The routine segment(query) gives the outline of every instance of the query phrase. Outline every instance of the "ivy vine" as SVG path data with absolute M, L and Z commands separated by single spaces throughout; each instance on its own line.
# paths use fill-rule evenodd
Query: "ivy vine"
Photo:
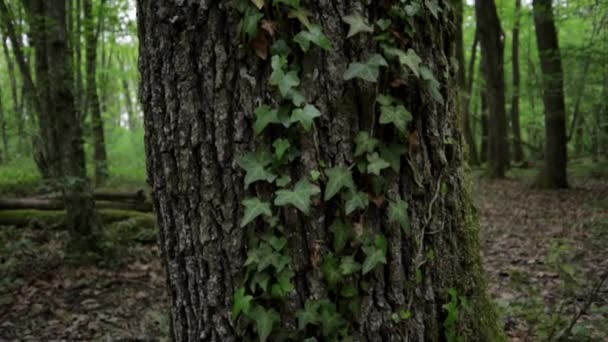
M 442 11 L 436 0 L 394 0 L 384 16 L 371 24 L 356 12 L 342 18 L 348 29 L 347 38 L 369 33 L 379 45 L 381 52 L 370 54 L 365 60 L 350 63 L 343 76 L 345 81 L 358 80 L 377 84 L 378 93 L 375 102 L 378 123 L 395 134 L 385 134 L 387 141 L 378 139 L 372 130 L 360 131 L 355 140 L 353 164 L 328 167 L 321 162 L 322 170 L 314 170 L 300 179 L 293 180 L 289 173 L 290 166 L 298 165 L 300 157 L 297 135 L 298 130 L 309 132 L 315 130 L 315 121 L 324 114 L 313 104 L 308 102 L 300 87 L 300 67 L 295 64 L 294 51 L 302 55 L 315 48 L 332 51 L 333 45 L 300 0 L 234 0 L 233 5 L 243 16 L 241 25 L 243 36 L 261 59 L 266 60 L 270 57 L 271 71 L 269 83 L 275 89 L 277 108 L 265 103 L 256 109 L 254 129 L 256 136 L 264 136 L 270 126 L 283 133 L 269 144 L 239 157 L 236 162 L 245 171 L 244 186 L 256 195 L 242 201 L 244 211 L 240 226 L 248 231 L 248 252 L 244 267 L 246 271 L 242 285 L 234 294 L 232 318 L 238 322 L 244 337 L 265 341 L 272 335 L 294 340 L 313 341 L 321 340 L 346 341 L 351 339 L 352 323 L 359 313 L 361 298 L 368 288 L 370 275 L 387 263 L 388 241 L 384 234 L 373 234 L 365 229 L 364 217 L 371 204 L 386 209 L 388 222 L 410 234 L 408 203 L 400 197 L 386 198 L 390 181 L 397 178 L 407 151 L 406 142 L 411 134 L 409 124 L 414 118 L 406 104 L 391 95 L 391 85 L 407 84 L 406 80 L 418 79 L 438 104 L 443 104 L 439 83 L 408 42 L 415 33 L 413 22 L 416 16 L 425 15 L 425 10 L 437 20 Z M 305 216 L 310 214 L 313 198 L 319 194 L 323 202 L 339 207 L 338 218 L 331 225 L 332 242 L 331 251 L 325 254 L 319 264 L 328 292 L 327 298 L 306 301 L 297 314 L 297 329 L 293 331 L 282 325 L 280 312 L 286 299 L 295 289 L 291 257 L 285 232 L 289 228 L 280 215 L 281 207 L 294 207 Z M 279 27 L 287 19 L 300 24 L 301 31 L 292 37 L 280 35 Z M 410 308 L 404 308 L 390 317 L 396 323 L 411 317 Z M 416 239 L 422 253 L 422 236 Z M 262 187 L 251 188 L 256 183 L 267 183 Z

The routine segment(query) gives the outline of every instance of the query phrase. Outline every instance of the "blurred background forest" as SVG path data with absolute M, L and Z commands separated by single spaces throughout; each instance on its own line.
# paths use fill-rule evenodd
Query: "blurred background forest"
M 42 78 L 38 44 L 41 38 L 34 13 L 37 1 L 0 0 L 0 240 L 0 339 L 48 339 L 139 338 L 167 336 L 164 279 L 155 243 L 156 233 L 146 180 L 143 116 L 138 97 L 138 43 L 134 0 L 67 0 L 66 19 L 70 82 L 76 115 L 63 120 L 82 127 L 81 137 L 69 133 L 74 140 L 83 139 L 86 174 L 91 180 L 103 228 L 98 238 L 103 257 L 93 264 L 68 258 L 64 248 L 69 239 L 64 205 L 54 196 L 57 186 L 48 180 L 52 150 L 63 148 L 45 141 L 40 110 L 62 96 L 47 95 L 44 90 L 58 88 L 64 79 Z M 495 0 L 504 49 L 504 90 L 493 88 L 504 96 L 503 113 L 496 114 L 488 98 L 487 79 L 497 75 L 482 69 L 482 44 L 473 1 L 462 3 L 462 33 L 459 83 L 463 96 L 463 131 L 469 146 L 469 159 L 482 226 L 482 251 L 492 294 L 498 304 L 506 332 L 514 341 L 553 340 L 566 335 L 577 341 L 605 341 L 608 337 L 608 286 L 605 273 L 608 268 L 608 30 L 608 2 L 600 0 L 553 0 L 553 16 L 559 37 L 559 49 L 554 56 L 561 56 L 564 100 L 568 187 L 544 183 L 547 137 L 543 94 L 547 91 L 537 37 L 531 0 Z M 503 121 L 504 154 L 496 155 L 501 139 L 499 123 Z

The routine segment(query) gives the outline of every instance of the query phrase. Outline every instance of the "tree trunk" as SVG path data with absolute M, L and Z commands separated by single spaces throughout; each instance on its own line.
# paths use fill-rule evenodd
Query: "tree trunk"
M 543 86 L 544 90 L 543 99 L 545 106 L 545 132 L 546 136 L 545 147 L 545 158 L 544 167 L 537 180 L 537 185 L 546 188 L 568 188 L 567 175 L 567 148 L 563 83 L 563 74 L 557 33 L 553 17 L 551 0 L 533 0 L 533 7 L 535 27 L 543 77 Z
M 106 151 L 104 131 L 100 105 L 97 89 L 96 74 L 97 52 L 97 37 L 95 29 L 96 28 L 92 5 L 92 0 L 84 0 L 83 6 L 84 14 L 84 23 L 86 47 L 86 87 L 87 101 L 86 101 L 91 118 L 91 123 L 94 145 L 94 157 L 95 183 L 99 186 L 104 184 L 108 177 L 107 155 Z
M 2 98 L 2 90 L 0 87 L 0 133 L 2 140 L 3 149 L 0 152 L 0 164 L 9 160 L 8 139 L 6 129 L 6 120 L 4 112 L 4 108 Z
M 67 251 L 75 253 L 85 253 L 98 252 L 99 229 L 92 192 L 86 174 L 82 127 L 76 107 L 75 99 L 73 93 L 73 73 L 70 53 L 68 46 L 68 33 L 66 27 L 66 20 L 67 16 L 65 0 L 45 0 L 44 5 L 44 12 L 48 21 L 46 47 L 48 66 L 48 78 L 54 82 L 49 92 L 50 105 L 47 110 L 51 126 L 54 130 L 60 162 L 59 167 L 59 182 L 63 196 L 63 200 L 66 210 L 66 221 L 70 234 L 70 240 Z
M 160 228 L 159 240 L 171 299 L 171 332 L 175 341 L 249 341 L 254 333 L 252 322 L 258 319 L 257 336 L 272 332 L 270 340 L 319 338 L 340 329 L 356 341 L 444 341 L 452 333 L 470 341 L 501 341 L 491 303 L 486 296 L 477 235 L 463 171 L 462 138 L 458 125 L 458 93 L 450 60 L 454 57 L 452 31 L 454 15 L 445 1 L 439 1 L 438 20 L 424 6 L 413 22 L 415 35 L 406 43 L 420 56 L 439 84 L 430 83 L 409 74 L 396 89 L 357 80 L 343 81 L 349 62 L 365 62 L 372 51 L 378 51 L 370 35 L 362 32 L 346 41 L 348 26 L 340 19 L 354 12 L 370 14 L 372 22 L 389 14 L 380 2 L 334 0 L 313 2 L 309 21 L 322 24 L 324 33 L 334 45 L 333 50 L 319 40 L 330 52 L 313 45 L 305 55 L 288 35 L 304 29 L 297 20 L 287 20 L 287 5 L 276 2 L 266 15 L 278 29 L 269 31 L 285 36 L 291 48 L 289 62 L 301 65 L 300 72 L 290 71 L 289 80 L 300 74 L 300 90 L 323 115 L 309 125 L 271 125 L 260 139 L 254 136 L 256 106 L 265 103 L 293 108 L 290 102 L 280 102 L 275 88 L 268 85 L 272 63 L 259 59 L 238 30 L 244 14 L 223 2 L 187 2 L 138 0 L 138 16 L 140 47 L 141 94 L 145 116 L 147 166 Z M 319 191 L 317 186 L 325 184 L 330 171 L 318 178 L 313 174 L 326 168 L 356 166 L 355 141 L 371 161 L 378 157 L 373 146 L 363 146 L 368 134 L 407 148 L 394 126 L 379 125 L 374 104 L 377 89 L 406 101 L 413 118 L 408 127 L 400 126 L 410 143 L 407 155 L 393 160 L 395 169 L 385 169 L 379 177 L 368 176 L 364 163 L 353 169 L 355 182 L 376 201 L 366 209 L 343 214 L 339 201 L 313 196 L 309 215 L 281 205 L 278 196 L 273 207 L 280 225 L 262 225 L 262 220 L 243 228 L 238 227 L 244 210 L 242 201 L 255 195 L 272 197 L 273 184 L 258 182 L 246 190 L 243 184 L 245 173 L 236 163 L 247 165 L 244 155 L 273 141 L 268 138 L 289 130 L 294 159 L 283 169 L 310 197 Z M 386 263 L 366 274 L 356 273 L 332 284 L 332 260 L 342 253 L 330 231 L 340 232 L 335 224 L 341 216 L 348 223 L 356 222 L 350 244 L 341 246 L 362 263 L 361 244 L 373 249 L 364 236 L 377 236 L 376 255 L 386 236 Z M 294 289 L 273 297 L 258 287 L 240 289 L 254 296 L 251 313 L 238 319 L 232 314 L 234 293 L 245 282 L 283 269 L 294 273 L 280 285 L 272 275 L 269 286 L 280 292 L 283 285 Z M 244 266 L 246 259 L 262 249 L 264 232 L 286 239 L 287 245 L 271 253 L 288 264 L 257 270 Z M 406 230 L 387 218 L 387 202 L 395 203 L 397 197 L 409 202 L 409 223 Z M 453 307 L 458 306 L 458 295 L 466 299 L 470 309 L 462 309 L 456 323 L 446 320 L 451 287 Z M 356 297 L 340 303 L 336 285 Z M 302 323 L 315 305 L 323 306 L 309 324 Z M 258 13 L 251 2 L 244 1 L 248 13 Z M 285 50 L 275 45 L 274 53 L 285 56 Z M 275 57 L 275 68 L 280 71 L 281 57 Z M 285 189 L 277 191 L 283 195 L 294 194 Z M 372 178 L 380 191 L 373 192 Z M 311 203 L 300 202 L 304 211 Z M 395 26 L 395 32 L 404 32 L 403 27 Z M 393 25 L 405 24 L 395 19 Z
M 491 146 L 490 131 L 490 118 L 488 105 L 488 101 L 487 86 L 484 78 L 480 89 L 481 115 L 481 156 L 480 160 L 483 162 L 487 162 L 490 157 Z M 485 65 L 483 61 L 484 56 L 482 53 L 480 60 L 480 74 L 485 76 Z
M 14 65 L 7 45 L 7 41 L 8 37 L 3 37 L 2 42 L 3 46 L 3 50 L 7 65 L 7 69 L 11 88 L 12 108 L 17 125 L 17 152 L 20 154 L 24 152 L 24 119 L 23 114 L 20 110 L 21 106 L 19 102 L 18 92 L 19 88 L 17 82 Z
M 491 176 L 497 178 L 504 178 L 509 161 L 509 150 L 505 102 L 504 57 L 504 35 L 502 31 L 494 0 L 475 1 L 475 9 L 480 42 L 483 53 L 482 63 L 484 63 L 487 97 L 490 114 L 489 126 L 490 130 L 489 170 Z
M 472 85 L 474 77 L 473 67 L 469 66 L 468 81 L 465 71 L 465 65 L 463 27 L 463 0 L 459 0 L 456 4 L 456 53 L 459 64 L 458 68 L 457 79 L 463 95 L 461 99 L 462 105 L 461 114 L 462 112 L 462 120 L 463 132 L 468 149 L 468 160 L 471 165 L 477 165 L 479 162 L 475 142 L 471 128 L 471 123 L 470 100 L 472 93 Z M 471 59 L 470 63 L 474 66 L 475 63 L 478 40 L 476 33 L 471 50 Z
M 136 130 L 138 126 L 137 121 L 138 121 L 134 109 L 129 81 L 127 74 L 127 69 L 123 66 L 123 74 L 121 77 L 121 81 L 125 103 L 125 107 L 127 114 L 127 123 L 128 129 L 132 132 Z M 119 64 L 125 66 L 124 61 L 119 58 L 118 61 Z
M 520 75 L 519 52 L 519 33 L 521 13 L 521 0 L 515 0 L 515 21 L 513 29 L 512 54 L 513 91 L 511 105 L 511 120 L 513 139 L 513 160 L 517 163 L 523 162 L 524 156 L 521 139 L 520 116 L 519 104 L 520 92 Z

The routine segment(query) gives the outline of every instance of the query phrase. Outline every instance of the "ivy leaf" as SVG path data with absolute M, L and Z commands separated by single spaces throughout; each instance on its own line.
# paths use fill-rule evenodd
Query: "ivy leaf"
M 270 84 L 278 87 L 280 92 L 282 96 L 287 98 L 288 96 L 292 95 L 293 88 L 299 86 L 300 80 L 298 76 L 296 71 L 290 71 L 286 72 L 288 64 L 287 57 L 283 56 L 276 55 L 272 57 L 271 64 L 273 71 L 269 79 Z
M 264 16 L 264 14 L 256 10 L 252 7 L 249 7 L 245 13 L 243 20 L 242 29 L 245 34 L 250 40 L 257 36 L 259 23 Z
M 401 133 L 405 134 L 407 129 L 407 124 L 412 118 L 412 114 L 402 105 L 392 106 L 388 106 L 384 105 L 386 106 L 381 106 L 381 115 L 379 119 L 379 124 L 393 124 Z
M 268 285 L 270 281 L 270 275 L 266 272 L 255 272 L 250 282 L 250 288 L 252 292 L 255 292 L 257 287 L 259 287 L 262 291 L 266 292 L 268 288 Z
M 321 310 L 321 317 L 322 333 L 326 340 L 337 340 L 336 336 L 347 324 L 347 323 L 340 313 L 336 309 L 335 304 L 331 303 L 327 303 L 326 305 L 322 305 Z
M 333 248 L 336 253 L 340 253 L 344 248 L 353 235 L 353 232 L 351 226 L 347 224 L 340 220 L 336 220 L 329 228 L 333 235 Z
M 409 226 L 408 203 L 400 199 L 390 202 L 388 210 L 388 218 L 389 222 L 398 223 L 405 232 L 409 231 Z
M 290 183 L 292 179 L 289 175 L 284 175 L 276 180 L 277 187 L 278 186 L 282 188 L 284 187 Z
M 345 276 L 350 276 L 348 275 L 354 274 L 360 271 L 361 269 L 361 264 L 355 261 L 354 257 L 352 256 L 348 256 L 341 258 L 340 269 L 341 274 Z
M 379 140 L 369 136 L 369 132 L 365 131 L 361 131 L 355 139 L 356 147 L 355 153 L 355 157 L 362 155 L 366 153 L 372 153 L 379 143 Z
M 265 181 L 272 183 L 277 176 L 267 169 L 267 166 L 271 164 L 273 160 L 272 155 L 266 150 L 261 149 L 255 152 L 250 152 L 243 156 L 237 158 L 238 165 L 246 171 L 245 182 L 246 189 L 251 184 L 258 181 Z
M 300 8 L 300 0 L 273 0 L 273 4 L 276 5 L 283 3 L 293 8 Z
M 350 14 L 352 15 L 344 16 L 342 20 L 349 25 L 349 31 L 347 37 L 348 39 L 355 35 L 361 32 L 367 32 L 371 33 L 375 31 L 370 25 L 366 23 L 365 19 L 359 14 Z
M 365 250 L 367 255 L 362 267 L 362 274 L 365 275 L 375 269 L 378 265 L 382 264 L 386 264 L 386 260 L 385 253 L 379 248 L 375 248 L 371 246 Z
M 340 191 L 341 189 L 346 188 L 354 190 L 355 186 L 352 176 L 352 172 L 348 169 L 342 166 L 338 166 L 330 169 L 326 170 L 326 174 L 328 178 L 327 185 L 325 191 L 324 200 L 328 201 Z
M 290 142 L 288 140 L 283 138 L 278 138 L 280 139 L 276 139 L 273 143 L 273 146 L 275 150 L 275 155 L 277 159 L 277 160 L 281 160 L 287 151 L 291 146 Z
M 311 42 L 316 45 L 327 51 L 332 51 L 333 47 L 331 41 L 323 34 L 321 26 L 317 25 L 310 25 L 307 31 L 302 31 L 293 38 L 294 42 L 298 43 L 303 51 L 306 52 L 310 49 L 310 44 Z
M 437 0 L 425 0 L 426 7 L 430 10 L 435 19 L 438 19 L 438 14 L 441 10 L 438 3 L 437 4 Z
M 288 16 L 289 19 L 294 18 L 298 19 L 298 21 L 308 29 L 310 29 L 311 25 L 310 20 L 308 19 L 312 14 L 311 12 L 305 9 L 300 7 L 289 11 Z
M 321 113 L 314 105 L 308 104 L 303 108 L 298 108 L 293 111 L 291 118 L 291 122 L 300 122 L 301 124 L 307 132 L 311 129 L 314 119 L 321 116 Z
M 255 321 L 256 325 L 256 330 L 260 340 L 260 342 L 265 342 L 268 338 L 272 332 L 273 328 L 275 324 L 280 322 L 280 317 L 278 313 L 273 309 L 268 310 L 261 306 L 257 305 L 250 311 L 249 318 Z
M 305 179 L 301 179 L 295 186 L 293 191 L 287 190 L 280 190 L 276 191 L 276 196 L 274 204 L 278 206 L 284 206 L 290 204 L 292 205 L 307 215 L 309 214 L 311 201 L 310 197 L 320 193 L 319 187 L 310 183 Z
M 407 66 L 418 78 L 420 75 L 420 65 L 422 61 L 420 57 L 416 53 L 412 48 L 408 49 L 406 53 L 402 50 L 397 48 L 385 46 L 384 51 L 386 55 L 391 56 L 397 57 L 397 58 L 401 66 Z
M 304 309 L 300 310 L 295 314 L 298 319 L 298 330 L 304 331 L 307 325 L 310 324 L 315 325 L 319 325 L 320 321 L 320 316 L 319 311 L 321 303 L 318 301 L 307 300 L 304 304 Z
M 366 63 L 355 62 L 351 63 L 346 71 L 343 76 L 344 80 L 350 80 L 354 78 L 359 78 L 365 80 L 369 82 L 377 82 L 379 75 L 379 68 L 382 66 L 388 66 L 388 64 L 384 58 L 380 54 L 375 54 L 370 57 Z
M 367 159 L 369 163 L 367 169 L 368 173 L 380 176 L 380 172 L 384 169 L 390 167 L 390 164 L 381 158 L 380 157 L 378 153 L 374 153 L 367 156 Z
M 345 211 L 346 215 L 349 215 L 356 210 L 359 209 L 363 210 L 367 208 L 369 204 L 369 198 L 368 194 L 364 192 L 359 192 L 353 191 L 349 193 L 347 201 L 346 200 Z
M 260 135 L 268 125 L 272 123 L 280 123 L 278 116 L 278 110 L 274 109 L 267 105 L 259 106 L 255 111 L 256 117 L 255 127 L 255 131 L 256 135 Z
M 245 288 L 241 286 L 236 292 L 234 296 L 234 301 L 232 315 L 233 319 L 237 319 L 241 312 L 245 314 L 249 314 L 251 307 L 251 303 L 254 298 L 250 295 L 245 295 Z
M 267 241 L 272 247 L 275 251 L 279 252 L 286 246 L 288 241 L 286 237 L 279 237 L 272 235 Z
M 427 83 L 429 87 L 434 100 L 441 104 L 444 104 L 444 100 L 442 95 L 439 90 L 440 86 L 439 82 L 435 79 L 433 72 L 423 65 L 420 69 L 421 76 Z
M 265 0 L 251 0 L 251 1 L 258 9 L 262 9 L 264 6 Z
M 340 273 L 338 261 L 334 255 L 330 253 L 324 259 L 324 261 L 321 267 L 324 277 L 328 285 L 333 288 L 341 282 L 343 277 L 341 273 Z
M 399 172 L 401 167 L 401 155 L 405 154 L 406 150 L 404 146 L 394 143 L 389 144 L 391 145 L 385 145 L 383 144 L 380 148 L 380 154 L 381 158 L 385 160 L 390 164 L 392 169 L 396 172 Z
M 256 219 L 258 216 L 263 215 L 270 217 L 272 216 L 272 212 L 270 207 L 270 203 L 264 202 L 259 199 L 260 198 L 254 197 L 256 198 L 250 198 L 242 201 L 242 203 L 245 207 L 245 212 L 242 219 L 240 227 L 242 228 L 244 227 Z
M 283 298 L 289 295 L 293 291 L 295 287 L 291 280 L 294 276 L 294 272 L 290 269 L 286 267 L 277 277 L 277 283 L 273 284 L 271 289 L 271 293 L 272 297 L 277 298 Z

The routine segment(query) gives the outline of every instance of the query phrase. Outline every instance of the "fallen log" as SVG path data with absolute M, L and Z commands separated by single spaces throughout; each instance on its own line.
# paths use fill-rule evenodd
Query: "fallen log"
M 94 199 L 101 201 L 114 201 L 137 202 L 146 202 L 147 198 L 144 190 L 141 189 L 134 192 L 121 192 L 99 191 L 94 191 Z M 61 193 L 51 193 L 49 194 L 45 194 L 32 197 L 32 199 L 44 199 L 48 200 L 55 199 L 61 199 Z
M 0 211 L 0 226 L 13 226 L 19 228 L 28 227 L 36 229 L 42 229 L 61 230 L 66 228 L 65 223 L 65 211 L 42 210 L 22 209 L 17 210 L 8 210 Z M 155 226 L 155 216 L 150 213 L 145 213 L 134 211 L 128 211 L 112 209 L 101 209 L 98 211 L 99 219 L 103 225 L 108 225 L 117 222 L 135 219 L 139 223 L 148 226 Z
M 0 199 L 0 210 L 34 209 L 37 210 L 61 210 L 65 209 L 63 201 L 59 199 L 28 198 Z M 130 202 L 108 201 L 95 201 L 96 208 L 101 209 L 115 209 L 145 212 L 153 212 L 153 205 L 149 202 Z

